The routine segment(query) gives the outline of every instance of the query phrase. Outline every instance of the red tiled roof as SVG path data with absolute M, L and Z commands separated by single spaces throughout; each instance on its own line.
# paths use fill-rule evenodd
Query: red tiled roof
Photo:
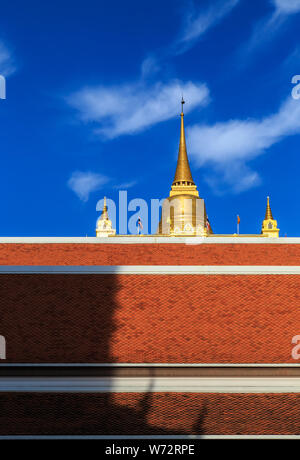
M 125 393 L 117 394 L 95 393 L 84 394 L 78 393 L 0 393 L 0 435 L 133 435 L 170 435 L 174 434 L 219 435 L 275 435 L 298 435 L 300 431 L 300 394 L 206 394 L 184 393 Z
M 291 358 L 292 337 L 300 333 L 299 328 L 300 276 L 296 275 L 75 275 L 14 275 L 2 274 L 0 289 L 1 332 L 7 339 L 7 362 L 77 362 L 98 363 L 104 362 L 203 363 L 297 363 Z
M 61 243 L 41 244 L 1 243 L 0 248 L 0 265 L 300 265 L 300 244 L 242 244 L 201 244 L 197 245 L 175 244 L 109 244 L 81 244 Z

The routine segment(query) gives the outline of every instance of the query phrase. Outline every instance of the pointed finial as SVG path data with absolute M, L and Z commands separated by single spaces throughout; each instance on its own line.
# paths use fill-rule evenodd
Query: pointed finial
M 279 229 L 277 226 L 277 222 L 273 217 L 270 205 L 270 199 L 268 195 L 267 200 L 267 205 L 266 210 L 265 217 L 262 224 L 262 230 L 261 232 L 263 236 L 272 237 L 279 237 Z
M 172 185 L 180 185 L 184 184 L 189 186 L 191 185 L 195 185 L 191 173 L 187 155 L 186 142 L 185 138 L 184 121 L 183 106 L 185 102 L 182 95 L 181 106 L 182 104 L 181 120 L 180 139 L 179 144 L 179 148 L 177 164 L 174 180 Z
M 112 228 L 112 222 L 109 218 L 108 213 L 108 209 L 106 199 L 106 197 L 104 197 L 103 204 L 103 208 L 102 213 L 100 217 L 97 221 L 96 234 L 97 237 L 104 237 L 113 236 L 116 234 L 116 230 Z
M 270 219 L 273 220 L 272 212 L 271 210 L 270 203 L 270 199 L 268 195 L 267 200 L 267 206 L 266 210 L 265 219 L 266 220 Z
M 182 94 L 181 105 L 181 115 L 185 114 L 183 112 L 183 106 L 185 103 L 183 96 Z
M 108 212 L 107 212 L 108 210 L 106 202 L 106 197 L 104 197 L 104 201 L 102 213 L 100 217 L 100 220 L 103 220 L 108 219 Z

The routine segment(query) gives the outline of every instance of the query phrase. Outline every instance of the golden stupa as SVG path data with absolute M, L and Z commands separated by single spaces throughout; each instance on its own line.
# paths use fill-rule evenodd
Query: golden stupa
M 204 199 L 200 198 L 194 181 L 191 172 L 187 152 L 185 134 L 183 106 L 185 102 L 182 97 L 181 105 L 182 105 L 180 116 L 181 120 L 180 137 L 177 164 L 175 175 L 168 198 L 163 201 L 161 212 L 161 217 L 158 228 L 157 233 L 147 236 L 168 236 L 170 237 L 183 236 L 221 237 L 232 236 L 241 238 L 246 237 L 279 237 L 279 229 L 277 226 L 277 222 L 273 217 L 270 205 L 269 197 L 267 197 L 267 205 L 265 217 L 260 234 L 240 234 L 239 229 L 240 219 L 237 215 L 237 233 L 231 234 L 214 234 L 207 216 Z M 116 236 L 116 232 L 108 215 L 108 208 L 106 202 L 106 198 L 104 198 L 104 204 L 102 213 L 97 222 L 96 237 L 111 237 Z M 138 236 L 145 236 L 137 230 Z
M 268 195 L 267 200 L 267 205 L 266 209 L 265 218 L 263 221 L 261 234 L 268 237 L 279 237 L 279 230 L 277 226 L 277 222 L 273 217 L 270 205 L 270 200 Z
M 162 208 L 162 215 L 157 233 L 161 235 L 193 235 L 206 236 L 212 232 L 207 218 L 204 200 L 200 198 L 195 184 L 193 180 L 189 164 L 187 153 L 185 135 L 183 106 L 185 102 L 182 98 L 182 108 L 180 116 L 181 118 L 181 125 L 179 147 L 177 165 L 174 179 L 169 196 L 163 203 Z
M 102 213 L 97 222 L 96 235 L 98 237 L 114 236 L 116 234 L 116 230 L 112 228 L 112 222 L 109 218 L 108 213 L 108 209 L 106 201 L 106 197 L 104 197 L 104 200 Z

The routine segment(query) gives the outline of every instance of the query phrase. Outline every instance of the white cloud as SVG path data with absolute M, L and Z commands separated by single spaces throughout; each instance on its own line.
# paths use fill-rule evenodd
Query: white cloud
M 109 179 L 103 175 L 91 172 L 85 172 L 77 171 L 73 172 L 68 182 L 68 185 L 79 198 L 84 202 L 88 201 L 90 193 L 95 191 L 101 189 L 103 185 L 107 183 Z
M 179 38 L 175 43 L 175 48 L 178 48 L 177 52 L 178 54 L 184 52 L 192 46 L 194 42 L 207 32 L 211 28 L 220 22 L 225 16 L 229 14 L 234 7 L 238 4 L 240 0 L 219 0 L 218 2 L 214 2 L 214 5 L 205 10 L 205 11 L 193 8 L 189 10 L 184 22 L 183 30 Z
M 5 44 L 1 41 L 0 42 L 0 74 L 6 77 L 14 73 L 16 69 L 12 53 L 11 52 Z
M 219 23 L 224 17 L 228 15 L 231 11 L 241 0 L 218 0 L 213 5 L 206 9 L 199 7 L 195 7 L 194 2 L 189 5 L 183 18 L 182 26 L 179 35 L 171 44 L 166 47 L 161 49 L 155 53 L 149 54 L 143 61 L 141 67 L 141 78 L 144 79 L 152 76 L 162 70 L 163 65 L 171 57 L 182 54 L 191 48 L 199 38 L 203 36 L 207 31 Z
M 139 182 L 137 180 L 133 180 L 135 181 L 126 182 L 115 185 L 114 186 L 113 188 L 116 189 L 122 190 L 120 189 L 126 190 L 133 187 L 134 186 Z
M 211 166 L 215 173 L 208 181 L 220 180 L 231 187 L 235 191 L 245 190 L 259 183 L 259 175 L 248 167 L 247 162 L 262 154 L 266 150 L 286 136 L 300 133 L 300 101 L 289 97 L 281 106 L 278 112 L 260 120 L 232 120 L 210 126 L 203 125 L 190 127 L 188 131 L 189 152 L 198 167 L 205 165 Z
M 143 60 L 141 67 L 141 76 L 142 78 L 146 78 L 151 75 L 153 75 L 159 71 L 160 69 L 160 65 L 159 58 L 154 55 L 149 56 Z
M 226 192 L 230 191 L 234 193 L 240 193 L 260 184 L 261 180 L 257 172 L 253 171 L 244 163 L 237 161 L 233 163 L 221 164 L 215 164 L 210 172 L 206 173 L 205 180 L 214 192 L 216 194 L 222 195 Z
M 179 104 L 182 93 L 188 103 L 186 107 L 187 112 L 198 106 L 203 106 L 207 104 L 209 99 L 209 91 L 205 84 L 201 83 L 183 82 L 178 80 L 174 80 L 166 84 L 160 82 L 150 86 L 143 82 L 139 82 L 125 85 L 107 87 L 103 86 L 93 87 L 88 87 L 70 95 L 67 100 L 70 106 L 78 110 L 80 119 L 85 122 L 96 122 L 97 126 L 95 132 L 109 138 L 114 138 L 126 134 L 132 134 L 146 129 L 155 124 L 169 119 L 177 115 L 179 111 Z
M 300 12 L 300 0 L 272 0 L 272 2 L 275 8 L 276 8 L 276 12 L 280 14 L 293 14 L 299 12 Z
M 300 0 L 270 0 L 270 1 L 274 8 L 270 14 L 257 22 L 247 43 L 241 46 L 238 54 L 239 56 L 239 60 L 243 65 L 248 64 L 251 56 L 274 38 L 278 33 L 281 28 L 286 22 L 290 16 L 300 12 Z
M 209 100 L 209 92 L 207 86 L 202 83 L 185 82 L 174 80 L 167 83 L 160 82 L 150 85 L 147 79 L 162 70 L 162 66 L 170 56 L 183 53 L 193 45 L 197 39 L 222 20 L 241 0 L 218 0 L 209 8 L 205 10 L 193 4 L 187 11 L 181 33 L 177 39 L 169 46 L 154 53 L 149 54 L 142 62 L 140 75 L 135 82 L 116 86 L 108 86 L 85 87 L 65 98 L 67 102 L 72 108 L 77 110 L 81 121 L 94 124 L 94 132 L 110 139 L 127 134 L 133 134 L 145 130 L 153 125 L 171 118 L 178 114 L 179 99 L 183 93 L 188 103 L 185 108 L 187 113 L 197 106 L 205 106 Z

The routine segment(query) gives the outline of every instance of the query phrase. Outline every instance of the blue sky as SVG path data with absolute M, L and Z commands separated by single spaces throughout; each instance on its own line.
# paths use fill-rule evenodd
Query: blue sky
M 273 214 L 278 221 L 282 236 L 300 236 L 299 194 L 300 146 L 300 99 L 292 99 L 292 76 L 300 74 L 300 0 L 163 0 L 123 1 L 119 0 L 53 1 L 14 0 L 1 3 L 0 28 L 0 72 L 7 80 L 7 99 L 0 101 L 1 197 L 0 236 L 95 236 L 96 204 L 104 195 L 118 202 L 118 190 L 128 190 L 128 198 L 159 199 L 168 196 L 175 172 L 179 135 L 181 93 L 185 99 L 185 121 L 189 156 L 194 179 L 205 202 L 212 227 L 216 233 L 233 233 L 236 229 L 236 214 L 241 216 L 241 233 L 259 233 L 266 206 L 266 196 L 270 195 Z

